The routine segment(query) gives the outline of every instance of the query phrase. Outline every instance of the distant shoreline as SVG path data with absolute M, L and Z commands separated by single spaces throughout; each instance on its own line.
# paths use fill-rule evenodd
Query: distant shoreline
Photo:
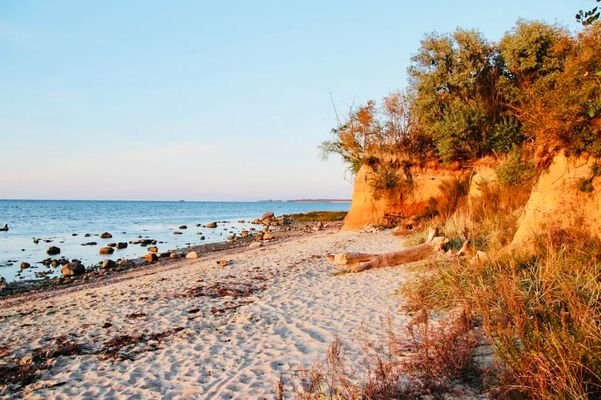
M 154 200 L 132 199 L 34 199 L 12 198 L 0 198 L 0 201 L 11 201 L 52 202 L 68 201 L 69 202 L 171 202 L 175 203 L 179 202 L 196 203 L 351 203 L 351 199 L 305 199 L 283 200 L 187 200 L 183 199 L 175 200 Z

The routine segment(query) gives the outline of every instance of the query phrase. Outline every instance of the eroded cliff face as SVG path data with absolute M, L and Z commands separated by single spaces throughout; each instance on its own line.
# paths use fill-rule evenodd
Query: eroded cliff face
M 600 178 L 593 177 L 593 166 L 599 161 L 592 158 L 578 157 L 569 157 L 562 153 L 555 156 L 550 166 L 539 178 L 532 191 L 519 222 L 519 226 L 514 236 L 511 246 L 515 248 L 530 247 L 536 235 L 544 233 L 551 229 L 570 229 L 575 228 L 582 229 L 595 236 L 601 236 L 601 185 Z
M 371 184 L 373 171 L 369 166 L 363 165 L 358 172 L 355 179 L 351 208 L 345 219 L 343 230 L 357 230 L 369 225 L 378 225 L 386 223 L 386 215 L 401 215 L 407 217 L 421 215 L 428 207 L 432 199 L 436 199 L 443 195 L 441 188 L 442 184 L 462 176 L 463 172 L 455 171 L 427 169 L 421 170 L 412 170 L 413 180 L 413 190 L 401 199 L 390 199 L 383 196 L 379 197 L 374 191 Z
M 353 191 L 351 208 L 344 220 L 343 229 L 350 230 L 358 230 L 369 224 L 379 224 L 383 222 L 385 214 L 389 206 L 386 199 L 377 199 L 370 184 L 370 176 L 373 172 L 369 166 L 363 165 L 359 170 L 355 178 Z

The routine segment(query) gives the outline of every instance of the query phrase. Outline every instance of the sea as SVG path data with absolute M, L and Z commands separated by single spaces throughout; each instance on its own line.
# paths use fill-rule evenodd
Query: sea
M 348 211 L 351 202 L 277 201 L 240 202 L 170 201 L 79 201 L 39 200 L 0 200 L 0 228 L 7 223 L 9 231 L 0 231 L 0 276 L 8 281 L 40 279 L 39 272 L 50 270 L 39 262 L 49 257 L 46 253 L 49 246 L 60 247 L 61 253 L 52 258 L 80 259 L 85 266 L 95 265 L 105 258 L 136 258 L 148 253 L 145 247 L 130 244 L 126 249 L 118 250 L 111 256 L 99 256 L 99 248 L 111 242 L 129 242 L 143 238 L 156 239 L 160 251 L 174 250 L 197 245 L 225 241 L 229 235 L 251 227 L 250 221 L 261 216 L 264 212 L 273 212 L 277 215 L 318 211 Z M 208 222 L 218 222 L 218 228 L 213 229 L 203 228 Z M 46 279 L 60 275 L 59 269 L 54 267 Z M 109 239 L 101 239 L 98 235 L 107 231 L 113 236 Z M 28 262 L 31 267 L 21 271 L 21 262 Z M 97 245 L 81 245 L 89 242 L 97 242 Z M 188 229 L 179 229 L 185 224 Z

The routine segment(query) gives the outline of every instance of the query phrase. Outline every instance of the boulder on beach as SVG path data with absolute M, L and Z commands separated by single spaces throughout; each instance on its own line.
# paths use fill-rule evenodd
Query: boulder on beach
M 71 276 L 80 275 L 84 273 L 85 273 L 85 268 L 83 264 L 81 264 L 81 262 L 77 260 L 73 260 L 73 261 L 66 264 L 61 267 L 61 274 L 64 276 Z
M 118 264 L 114 261 L 110 259 L 106 259 L 101 262 L 100 267 L 102 269 L 106 269 L 115 268 L 117 265 Z
M 264 232 L 263 235 L 262 239 L 265 240 L 271 240 L 275 239 L 275 236 L 270 232 Z
M 262 215 L 261 220 L 266 220 L 273 219 L 275 216 L 276 215 L 272 212 L 267 212 Z
M 112 234 L 108 233 L 109 232 L 105 232 L 101 234 L 100 233 L 100 238 L 105 239 L 107 239 L 112 238 Z
M 198 257 L 198 253 L 195 251 L 191 251 L 186 254 L 186 259 L 197 259 Z
M 4 277 L 0 277 L 0 292 L 7 288 L 7 282 L 5 278 Z
M 173 260 L 181 258 L 180 257 L 180 255 L 176 252 L 171 252 L 169 256 L 169 258 Z
M 30 264 L 26 262 L 22 262 L 20 265 L 20 269 L 22 270 L 30 268 L 31 266 Z
M 221 259 L 217 261 L 217 264 L 222 267 L 224 267 L 230 264 L 231 262 L 230 260 L 222 259 Z
M 51 246 L 49 247 L 48 247 L 47 251 L 46 251 L 48 255 L 55 255 L 60 254 L 61 251 L 60 248 L 59 248 L 55 246 Z
M 251 249 L 258 248 L 262 246 L 262 242 L 253 242 L 249 244 L 248 248 Z
M 217 228 L 218 226 L 217 222 L 212 222 L 210 223 L 209 223 L 205 226 L 208 228 Z
M 149 264 L 157 261 L 158 259 L 158 255 L 155 253 L 149 253 L 144 256 L 144 260 Z
M 152 247 L 148 247 L 148 251 L 151 253 L 157 253 L 158 251 L 158 247 L 154 246 L 150 246 Z
M 111 247 L 103 247 L 99 249 L 99 254 L 104 255 L 108 255 L 113 253 L 114 251 L 115 250 Z

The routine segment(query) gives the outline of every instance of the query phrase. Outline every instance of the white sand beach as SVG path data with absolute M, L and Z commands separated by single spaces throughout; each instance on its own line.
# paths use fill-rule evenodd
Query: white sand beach
M 394 292 L 413 274 L 405 268 L 383 268 L 356 274 L 333 275 L 334 269 L 326 260 L 326 254 L 344 251 L 386 252 L 401 248 L 403 242 L 388 231 L 369 233 L 329 231 L 281 242 L 228 256 L 232 263 L 224 268 L 217 265 L 219 255 L 195 260 L 183 260 L 167 267 L 152 267 L 133 270 L 99 286 L 39 293 L 0 301 L 0 350 L 20 359 L 58 339 L 83 345 L 83 354 L 53 357 L 38 379 L 19 391 L 16 395 L 38 399 L 134 398 L 145 399 L 274 399 L 274 383 L 280 375 L 291 376 L 300 365 L 309 366 L 324 355 L 330 343 L 339 335 L 350 346 L 350 358 L 359 361 L 358 345 L 351 339 L 363 333 L 375 338 L 385 335 L 384 326 L 389 316 L 401 324 L 409 318 L 398 309 L 403 298 Z M 132 345 L 116 349 L 112 357 L 106 357 L 107 342 L 123 335 L 143 338 Z M 5 387 L 0 389 L 0 396 L 9 397 L 16 394 Z

